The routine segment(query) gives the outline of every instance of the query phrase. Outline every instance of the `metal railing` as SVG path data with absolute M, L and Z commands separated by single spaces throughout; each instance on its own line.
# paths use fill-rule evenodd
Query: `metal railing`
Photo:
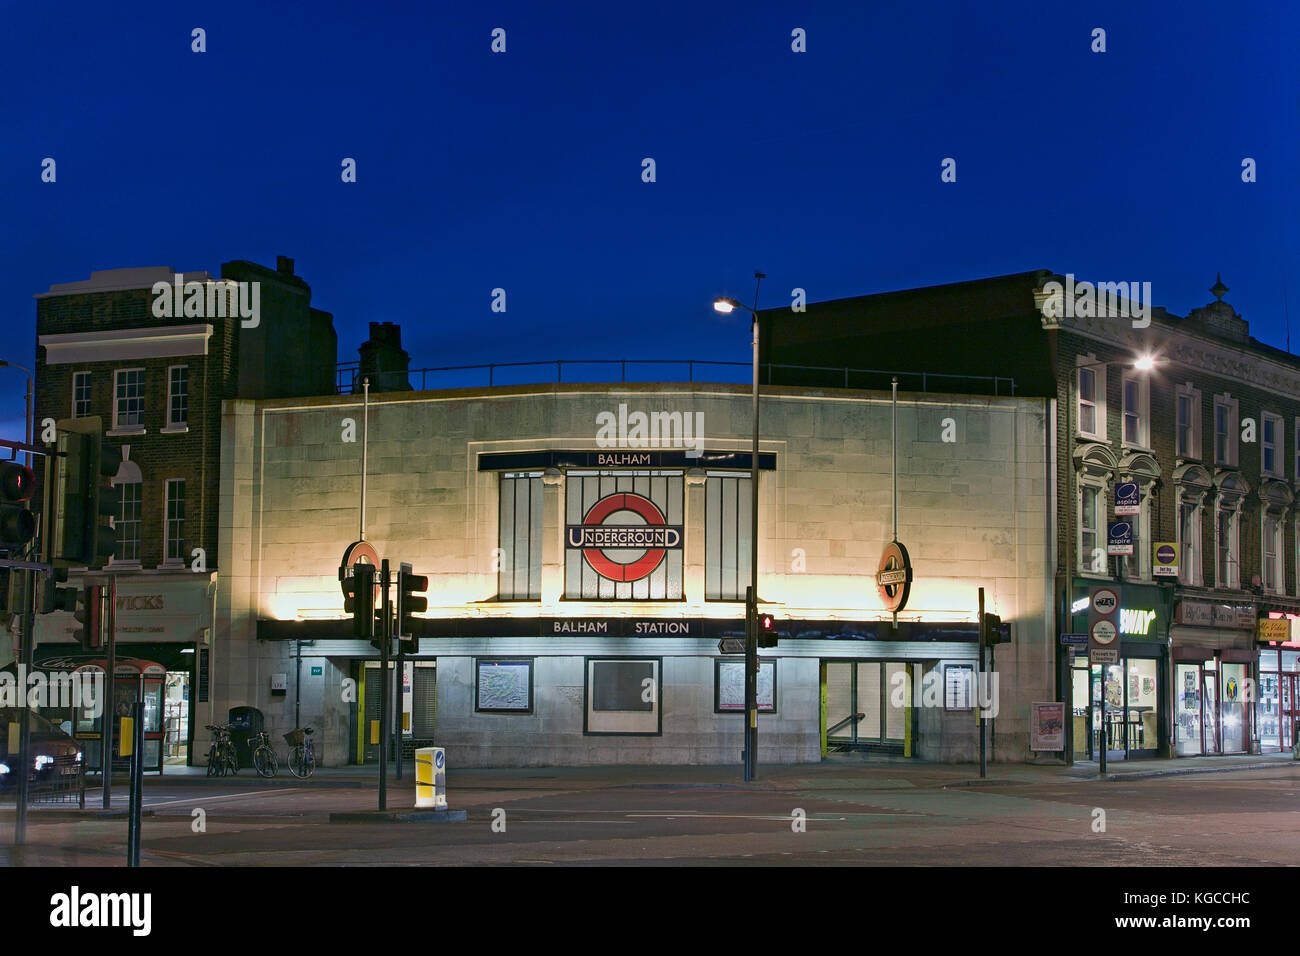
M 681 359 L 677 360 L 626 359 L 614 360 L 579 360 L 573 359 L 434 367 L 409 370 L 405 375 L 407 383 L 418 389 L 565 383 L 612 383 L 681 381 L 680 372 L 684 369 L 686 382 L 749 384 L 752 380 L 752 364 L 744 362 Z M 1016 384 L 1012 377 L 796 365 L 770 363 L 759 366 L 764 384 L 887 390 L 891 377 L 898 376 L 901 389 L 925 392 L 949 382 L 976 384 L 979 389 L 951 388 L 947 391 L 1014 396 Z M 336 365 L 336 389 L 340 395 L 360 391 L 360 362 L 356 361 Z M 402 378 L 403 372 L 372 373 L 372 390 L 383 390 L 386 384 Z M 582 368 L 616 369 L 617 379 L 607 373 L 589 377 L 582 374 Z M 640 377 L 628 379 L 628 368 L 661 370 Z M 726 370 L 697 380 L 697 369 Z M 547 370 L 547 374 L 514 374 L 523 369 Z M 663 375 L 662 370 L 672 370 L 675 374 Z M 431 384 L 430 376 L 442 377 Z
M 59 756 L 54 758 L 52 764 L 45 765 L 29 782 L 28 801 L 30 806 L 47 805 L 75 806 L 83 810 L 85 806 L 85 777 L 83 764 L 72 756 Z M 0 806 L 13 805 L 16 799 L 16 781 L 0 793 Z

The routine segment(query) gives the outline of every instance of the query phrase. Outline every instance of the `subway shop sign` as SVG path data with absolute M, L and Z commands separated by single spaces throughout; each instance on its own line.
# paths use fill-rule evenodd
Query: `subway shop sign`
M 1121 599 L 1121 606 L 1116 619 L 1119 635 L 1144 638 L 1155 638 L 1160 636 L 1160 617 L 1156 608 L 1137 606 L 1135 602 Z M 1087 614 L 1089 607 L 1089 598 L 1085 596 L 1075 600 L 1071 608 L 1072 614 Z M 1134 606 L 1124 606 L 1130 603 Z

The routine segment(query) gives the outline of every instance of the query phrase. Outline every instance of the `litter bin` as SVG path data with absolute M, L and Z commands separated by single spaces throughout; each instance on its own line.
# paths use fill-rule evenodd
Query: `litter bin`
M 231 738 L 236 750 L 239 768 L 251 767 L 253 763 L 250 743 L 264 728 L 264 715 L 259 709 L 249 706 L 241 706 L 228 709 L 228 722 L 231 727 Z

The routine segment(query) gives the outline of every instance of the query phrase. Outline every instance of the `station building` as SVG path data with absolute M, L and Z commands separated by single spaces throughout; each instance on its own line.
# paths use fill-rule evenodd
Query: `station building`
M 260 708 L 274 737 L 298 724 L 315 727 L 319 761 L 328 766 L 376 760 L 372 723 L 379 718 L 379 655 L 344 615 L 339 568 L 346 548 L 362 536 L 362 460 L 367 462 L 364 538 L 380 557 L 430 576 L 429 606 L 401 668 L 401 746 L 442 745 L 454 766 L 735 763 L 742 749 L 743 656 L 720 654 L 719 640 L 742 635 L 751 552 L 750 387 L 694 383 L 540 385 L 370 392 L 307 398 L 227 400 L 222 409 L 219 564 L 211 695 L 213 718 L 243 704 Z M 881 750 L 939 761 L 977 758 L 977 590 L 1011 628 L 1011 642 L 997 647 L 998 708 L 991 739 L 994 760 L 1028 760 L 1030 702 L 1056 700 L 1052 399 L 899 391 L 897 406 L 897 535 L 915 568 L 909 599 L 894 621 L 874 577 L 894 533 L 891 484 L 894 412 L 889 391 L 765 385 L 762 390 L 758 534 L 760 611 L 773 615 L 780 644 L 760 652 L 759 760 L 808 763 L 840 749 Z

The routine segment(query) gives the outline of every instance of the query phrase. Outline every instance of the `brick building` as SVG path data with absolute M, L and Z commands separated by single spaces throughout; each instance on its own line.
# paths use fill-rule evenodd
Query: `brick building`
M 209 651 L 218 574 L 221 403 L 234 398 L 331 393 L 337 346 L 331 315 L 310 307 L 311 287 L 293 272 L 293 260 L 280 256 L 276 270 L 241 260 L 224 263 L 219 279 L 206 272 L 179 274 L 166 267 L 97 271 L 87 280 L 55 285 L 37 296 L 37 350 L 34 415 L 38 440 L 46 420 L 99 416 L 108 442 L 122 446 L 125 461 L 113 481 L 122 493 L 122 511 L 115 521 L 119 546 L 110 568 L 117 577 L 117 632 L 122 654 L 158 662 L 168 670 L 166 702 L 145 715 L 151 731 L 167 739 L 150 743 L 150 766 L 167 757 L 185 758 L 193 732 L 189 703 L 207 701 Z M 67 655 L 74 623 L 69 613 L 40 616 L 37 629 L 41 655 Z
M 1151 304 L 1138 283 L 1075 284 L 1073 277 L 1040 271 L 922 289 L 810 304 L 803 315 L 777 309 L 764 314 L 763 347 L 769 380 L 839 387 L 878 383 L 875 364 L 943 372 L 952 391 L 1014 387 L 1014 395 L 1046 396 L 1053 404 L 1056 625 L 1061 634 L 1085 631 L 1088 588 L 1109 582 L 1121 587 L 1120 664 L 1103 668 L 1058 645 L 1058 695 L 1072 704 L 1069 751 L 1076 758 L 1096 757 L 1104 739 L 1111 758 L 1140 754 L 1187 755 L 1275 750 L 1289 744 L 1299 724 L 1300 642 L 1287 624 L 1260 627 L 1258 621 L 1300 616 L 1300 537 L 1293 497 L 1300 478 L 1300 359 L 1250 338 L 1248 324 L 1223 298 L 1228 289 L 1216 279 L 1211 302 L 1183 317 Z M 818 367 L 847 365 L 858 370 L 830 373 Z M 991 387 L 974 376 L 1002 376 Z M 1102 694 L 1108 711 L 1102 728 Z

